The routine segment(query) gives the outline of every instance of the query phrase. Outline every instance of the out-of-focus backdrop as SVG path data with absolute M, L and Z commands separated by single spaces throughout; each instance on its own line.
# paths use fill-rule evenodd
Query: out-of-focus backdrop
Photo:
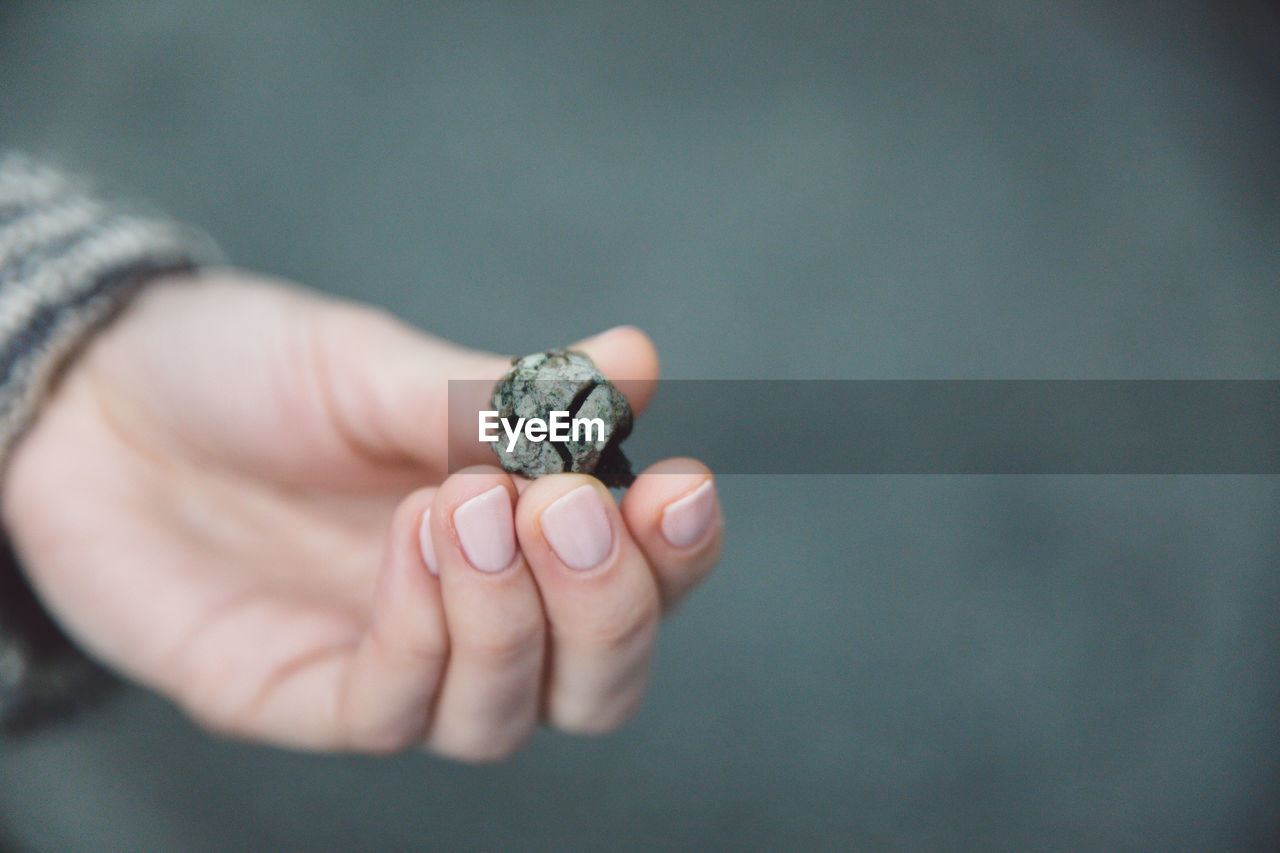
M 523 354 L 623 321 L 644 326 L 660 344 L 667 376 L 689 378 L 1275 378 L 1280 376 L 1280 44 L 1276 6 L 1243 2 L 661 3 L 156 3 L 0 4 L 0 142 L 93 175 L 208 230 L 236 263 L 386 306 L 416 324 L 470 345 Z M 1280 844 L 1280 485 L 1275 477 L 729 477 L 720 483 L 731 535 L 721 570 L 668 623 L 646 707 L 620 734 L 589 741 L 543 733 L 506 765 L 471 769 L 415 754 L 389 759 L 308 756 L 225 742 L 199 732 L 163 700 L 129 690 L 100 713 L 0 748 L 0 836 L 17 850 L 763 849 L 1273 849 Z

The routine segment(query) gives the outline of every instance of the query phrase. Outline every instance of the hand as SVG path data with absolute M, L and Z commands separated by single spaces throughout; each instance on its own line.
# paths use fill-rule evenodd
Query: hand
M 594 478 L 565 473 L 529 482 L 504 474 L 472 437 L 477 466 L 447 477 L 448 379 L 497 380 L 510 359 L 463 349 L 418 332 L 375 310 L 239 273 L 220 271 L 154 283 L 77 359 L 12 459 L 2 491 L 4 520 L 32 582 L 59 622 L 87 651 L 116 670 L 180 702 L 195 719 L 223 733 L 303 748 L 387 752 L 421 743 L 446 756 L 478 762 L 500 758 L 515 749 L 540 721 L 581 734 L 612 730 L 634 710 L 641 694 L 659 616 L 707 573 L 719 555 L 723 526 L 709 471 L 693 460 L 668 460 L 644 471 L 619 504 Z M 641 332 L 623 327 L 578 344 L 641 410 L 658 364 L 651 344 Z

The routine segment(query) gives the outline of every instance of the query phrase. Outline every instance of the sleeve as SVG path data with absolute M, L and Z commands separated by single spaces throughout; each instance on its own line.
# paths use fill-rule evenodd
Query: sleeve
M 208 238 L 193 230 L 121 204 L 103 201 L 74 179 L 18 154 L 0 155 L 0 478 L 16 442 L 30 425 L 57 374 L 91 334 L 109 320 L 143 284 L 157 276 L 220 261 L 219 253 Z M 39 605 L 0 529 L 0 733 L 23 730 L 73 708 L 88 697 L 99 694 L 111 679 L 75 649 Z

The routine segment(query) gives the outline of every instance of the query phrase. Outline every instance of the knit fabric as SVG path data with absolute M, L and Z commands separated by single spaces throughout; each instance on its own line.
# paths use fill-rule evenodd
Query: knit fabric
M 57 376 L 92 332 L 108 321 L 147 280 L 219 260 L 211 241 L 196 231 L 98 199 L 79 182 L 18 154 L 0 157 L 0 477 L 17 440 L 32 423 Z M 28 727 L 68 709 L 110 680 L 70 644 L 38 603 L 4 537 L 0 535 L 0 730 L 12 731 Z

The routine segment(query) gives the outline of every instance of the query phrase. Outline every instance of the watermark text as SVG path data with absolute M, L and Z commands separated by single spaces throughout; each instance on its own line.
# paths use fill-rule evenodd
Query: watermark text
M 522 433 L 527 441 L 536 443 L 546 440 L 557 442 L 575 441 L 601 442 L 605 440 L 605 424 L 602 418 L 571 418 L 569 411 L 550 411 L 548 419 L 518 417 L 513 425 L 510 419 L 500 417 L 500 412 L 493 410 L 480 410 L 479 415 L 479 438 L 481 442 L 493 443 L 501 440 L 500 427 L 507 439 L 507 453 L 513 452 Z

